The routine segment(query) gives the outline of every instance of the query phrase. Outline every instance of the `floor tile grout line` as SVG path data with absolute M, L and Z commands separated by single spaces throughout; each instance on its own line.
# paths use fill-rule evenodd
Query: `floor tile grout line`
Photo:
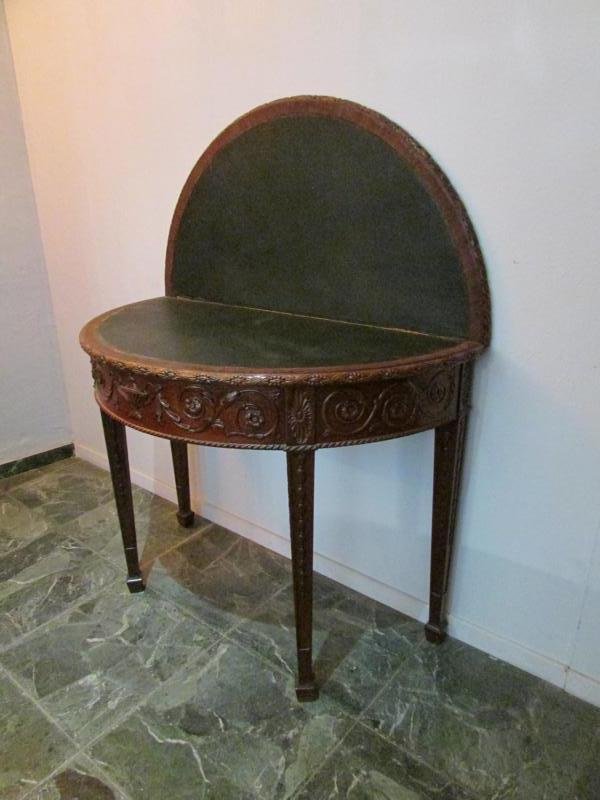
M 253 650 L 242 643 L 230 638 L 228 634 L 224 634 L 221 638 L 220 642 L 226 642 L 240 648 L 245 652 L 263 663 L 287 680 L 291 679 L 295 680 L 295 673 L 291 673 L 276 665 L 266 657 L 259 652 Z M 349 722 L 348 728 L 341 738 L 328 750 L 323 758 L 315 768 L 315 774 L 319 772 L 333 753 L 341 744 L 352 730 L 358 725 L 359 721 L 357 717 L 340 708 L 341 715 Z M 285 795 L 281 800 L 292 800 L 296 795 L 308 782 L 313 776 L 311 775 L 290 793 Z M 271 599 L 288 587 L 284 586 L 279 589 L 270 599 Z M 211 647 L 215 647 L 220 643 L 216 641 Z
M 77 610 L 84 604 L 95 600 L 106 590 L 116 584 L 118 579 L 116 574 L 112 581 L 110 581 L 94 591 L 79 598 L 74 605 L 69 606 L 59 613 L 37 626 L 29 630 L 12 640 L 8 643 L 0 646 L 0 666 L 3 655 L 24 642 L 35 634 L 41 632 L 46 628 Z
M 91 748 L 100 740 L 111 733 L 131 717 L 141 711 L 154 695 L 164 690 L 165 685 L 180 680 L 188 674 L 191 666 L 196 666 L 195 664 L 182 666 L 177 670 L 165 681 L 152 689 L 137 702 L 115 718 L 111 722 L 106 728 L 82 744 L 78 752 L 80 754 L 87 755 L 86 751 L 91 751 Z M 209 645 L 202 653 L 207 654 L 216 649 L 223 638 L 219 638 Z M 204 666 L 206 667 L 214 660 L 212 655 Z
M 93 745 L 113 731 L 133 715 L 140 712 L 156 693 L 165 688 L 163 684 L 156 687 L 138 703 L 102 732 L 85 744 L 77 753 L 88 756 L 86 751 L 90 751 Z M 218 638 L 203 652 L 217 651 L 224 642 L 238 647 L 253 657 L 263 662 L 267 666 L 274 670 L 288 681 L 291 675 L 286 671 L 275 666 L 263 656 L 240 643 L 229 638 L 225 633 Z M 358 725 L 359 721 L 356 717 L 342 710 L 342 715 L 349 723 L 348 728 L 341 738 L 327 751 L 323 759 L 314 769 L 317 774 L 332 754 L 341 744 L 352 730 Z M 290 794 L 286 794 L 282 800 L 291 800 L 301 788 L 305 786 L 312 776 L 308 777 Z M 175 681 L 183 675 L 184 671 L 189 670 L 190 665 L 182 667 L 168 679 L 168 682 Z M 218 654 L 214 652 L 209 659 L 203 666 L 204 669 L 208 668 Z M 275 594 L 281 592 L 285 587 L 280 587 Z
M 158 559 L 176 550 L 184 545 L 193 541 L 201 535 L 204 535 L 210 528 L 214 527 L 214 523 L 208 521 L 207 523 L 183 539 L 147 561 L 140 560 L 140 566 L 143 567 L 153 563 Z
M 54 726 L 64 735 L 75 748 L 75 752 L 70 754 L 61 767 L 83 754 L 98 740 L 109 733 L 142 708 L 156 691 L 164 688 L 164 684 L 159 685 L 117 717 L 96 736 L 80 745 L 44 707 L 35 699 L 6 666 L 0 663 L 0 671 L 5 673 L 17 690 L 33 703 Z M 116 563 L 104 553 L 100 552 L 69 531 L 69 537 L 89 548 L 92 553 L 110 566 L 115 572 L 114 579 L 96 591 L 82 597 L 77 603 L 38 626 L 18 637 L 0 649 L 0 654 L 8 652 L 62 619 L 77 611 L 84 604 L 95 600 L 102 594 L 117 585 L 120 580 L 116 573 L 117 569 Z M 187 618 L 206 627 L 217 635 L 215 639 L 202 653 L 208 653 L 215 648 L 223 641 L 224 633 L 171 599 L 163 593 L 152 587 L 150 593 Z M 174 550 L 205 532 L 215 524 L 208 522 L 197 531 L 158 556 L 156 558 Z M 169 677 L 168 681 L 176 680 L 190 669 L 190 665 L 184 665 Z M 31 794 L 57 770 L 43 777 L 26 795 Z M 80 517 L 76 517 L 56 528 L 66 527 Z M 225 551 L 228 552 L 237 544 L 237 540 Z M 85 513 L 91 513 L 104 504 L 99 505 Z M 221 556 L 216 556 L 206 567 L 213 563 Z
M 101 554 L 87 542 L 81 539 L 70 531 L 66 529 L 78 520 L 87 515 L 95 512 L 104 505 L 113 502 L 110 498 L 87 510 L 65 521 L 59 522 L 55 520 L 45 520 L 36 506 L 32 508 L 16 497 L 8 490 L 2 491 L 0 488 L 0 496 L 4 493 L 20 506 L 37 521 L 46 525 L 47 527 L 37 535 L 21 544 L 21 545 L 0 555 L 4 556 L 8 556 L 18 552 L 47 535 L 55 534 L 61 534 L 66 537 L 75 539 L 79 543 L 87 547 L 97 555 Z
M 357 709 L 351 714 L 345 711 L 339 706 L 340 710 L 332 712 L 346 718 L 350 723 L 348 728 L 338 741 L 333 744 L 315 770 L 312 776 L 306 778 L 293 790 L 285 794 L 288 800 L 297 797 L 312 779 L 334 755 L 351 734 L 359 728 L 414 760 L 422 764 L 448 783 L 449 787 L 459 788 L 470 795 L 472 789 L 457 782 L 445 773 L 432 766 L 417 751 L 412 750 L 395 740 L 382 730 L 370 726 L 369 711 L 373 709 L 385 692 L 390 691 L 407 665 L 409 654 L 401 660 L 375 692 L 372 698 L 363 704 L 362 697 Z M 271 670 L 289 677 L 290 672 L 278 666 L 260 653 L 237 641 L 233 638 L 236 631 L 253 619 L 290 585 L 289 579 L 287 584 L 282 585 L 264 600 L 260 601 L 248 617 L 226 629 L 220 629 L 207 622 L 198 614 L 181 605 L 163 592 L 152 587 L 148 591 L 167 606 L 176 610 L 184 616 L 204 625 L 215 633 L 216 637 L 209 647 L 197 649 L 199 653 L 206 652 L 210 654 L 209 663 L 217 649 L 224 644 L 232 643 L 268 665 Z M 164 685 L 162 684 L 144 692 L 139 701 L 131 709 L 123 708 L 115 720 L 110 720 L 105 730 L 93 737 L 67 758 L 63 765 L 73 761 L 79 756 L 86 756 L 92 746 L 120 725 L 131 716 L 141 711 Z M 38 633 L 43 629 L 54 624 L 59 620 L 77 611 L 84 604 L 113 590 L 120 578 L 116 576 L 99 589 L 77 600 L 74 606 L 69 607 L 59 614 L 17 638 L 6 647 L 0 648 L 0 652 L 9 650 Z M 72 738 L 51 715 L 35 700 L 12 674 L 9 668 L 0 666 L 0 668 L 17 690 L 22 695 L 42 712 L 70 742 Z M 187 674 L 192 670 L 197 670 L 202 661 L 193 653 L 190 658 L 190 665 L 182 665 L 168 680 L 181 681 L 183 673 Z M 163 555 L 178 549 L 203 533 L 211 523 L 172 546 L 152 560 L 152 564 Z M 105 555 L 97 551 L 86 542 L 73 535 L 68 534 L 77 542 L 89 548 L 91 552 L 110 564 L 111 572 L 119 569 L 118 564 Z M 47 776 L 30 789 L 26 789 L 26 797 L 32 797 L 40 785 L 48 780 Z M 60 530 L 83 515 L 79 515 L 66 523 L 62 523 L 54 529 L 44 532 L 45 534 Z M 412 646 L 417 653 L 420 648 L 420 640 L 415 637 Z M 203 568 L 202 572 L 213 564 L 224 556 L 218 556 Z M 101 503 L 88 511 L 92 513 L 104 504 Z M 227 553 L 236 546 L 236 541 L 228 548 Z M 504 796 L 505 786 L 499 793 Z M 126 603 L 129 595 L 124 595 Z M 293 638 L 293 626 L 290 634 Z M 104 775 L 104 770 L 98 770 Z M 410 740 L 406 740 L 410 747 Z M 55 774 L 56 770 L 48 775 Z M 107 500 L 106 504 L 113 501 Z
M 357 720 L 357 725 L 386 743 L 433 772 L 437 776 L 445 781 L 450 785 L 464 792 L 471 794 L 472 790 L 468 787 L 460 784 L 455 781 L 444 771 L 429 763 L 426 759 L 375 728 L 370 727 L 361 716 Z M 474 796 L 471 800 L 477 800 Z
M 99 762 L 95 759 L 91 759 L 83 750 L 79 750 L 76 754 L 63 762 L 51 772 L 41 781 L 34 786 L 24 795 L 18 800 L 30 800 L 33 796 L 34 792 L 36 792 L 47 782 L 59 774 L 67 767 L 81 757 L 85 758 L 92 762 L 94 768 L 102 777 L 107 783 L 108 787 L 116 786 L 121 794 L 124 800 L 132 800 L 131 795 L 124 790 L 121 785 L 114 780 L 102 767 L 102 762 Z
M 201 527 L 180 541 L 155 556 L 147 561 L 140 561 L 140 567 L 151 567 L 159 559 L 193 541 L 202 535 L 205 535 L 211 528 L 218 527 L 223 527 L 215 523 L 208 520 Z M 235 546 L 244 541 L 244 537 L 228 529 L 224 528 L 229 533 L 233 534 L 236 538 L 225 550 L 218 554 L 206 564 L 198 571 L 200 575 L 228 555 Z M 100 550 L 95 548 L 93 544 L 74 533 L 69 532 L 67 535 L 71 537 L 81 544 L 87 547 L 95 554 L 107 561 L 114 567 L 118 569 L 122 565 L 118 564 L 116 558 L 114 560 L 108 555 Z M 68 525 L 88 513 L 92 513 L 102 506 L 111 502 L 110 500 L 93 508 L 74 518 L 63 525 Z
M 17 690 L 37 708 L 49 722 L 51 722 L 68 740 L 77 750 L 78 744 L 75 740 L 63 727 L 41 704 L 15 677 L 11 671 L 3 665 L 0 665 L 0 674 L 4 674 Z
M 0 644 L 0 662 L 2 656 L 26 641 L 35 634 L 42 632 L 47 628 L 77 610 L 86 603 L 93 601 L 110 588 L 121 584 L 124 579 L 118 575 L 118 566 L 106 555 L 89 547 L 94 555 L 99 557 L 115 571 L 115 575 L 113 579 L 98 589 L 81 597 L 77 602 L 39 625 L 27 631 L 5 644 Z M 188 618 L 206 625 L 221 637 L 230 633 L 253 618 L 236 623 L 224 630 L 217 627 L 169 596 L 169 595 L 155 586 L 148 585 L 145 591 L 157 596 L 182 613 Z M 285 590 L 291 583 L 291 577 L 285 584 L 281 586 L 271 595 L 259 604 L 257 611 L 274 599 L 276 595 Z M 72 536 L 81 544 L 88 544 Z M 195 537 L 189 537 L 185 542 Z M 177 549 L 178 545 L 171 549 Z
M 85 749 L 87 745 L 83 746 L 78 746 L 78 749 L 66 759 L 53 769 L 24 795 L 19 800 L 27 800 L 32 797 L 33 793 L 38 791 L 43 784 L 50 780 L 79 758 L 83 758 L 89 760 L 95 768 L 109 784 L 113 784 L 118 787 L 123 796 L 124 800 L 131 800 L 130 795 L 124 791 L 120 784 L 115 781 L 102 767 L 103 763 L 91 757 L 86 753 Z
M 411 653 L 408 653 L 401 661 L 392 673 L 384 682 L 381 687 L 364 707 L 358 716 L 359 720 L 363 718 L 365 713 L 370 709 L 383 693 L 392 683 L 398 676 L 405 665 L 406 661 L 410 658 Z
M 185 671 L 189 669 L 190 665 L 184 665 L 177 670 L 163 683 L 158 685 L 139 700 L 114 718 L 109 725 L 84 743 L 80 744 L 68 734 L 64 733 L 74 745 L 76 749 L 69 757 L 56 768 L 42 779 L 21 800 L 26 800 L 40 785 L 48 780 L 66 765 L 81 756 L 92 760 L 94 764 L 100 763 L 91 754 L 91 748 L 100 740 L 111 733 L 132 716 L 141 711 L 144 707 L 155 694 L 164 689 L 165 684 L 181 679 Z M 45 716 L 63 732 L 63 730 L 54 719 L 38 702 L 26 695 L 43 712 Z M 222 641 L 222 637 L 217 639 L 203 652 L 208 653 L 217 649 L 218 644 Z M 127 792 L 117 783 L 122 792 L 127 798 Z M 107 773 L 107 778 L 114 783 L 116 783 Z M 8 675 L 14 684 L 15 680 L 12 675 Z M 22 692 L 22 687 L 17 683 L 17 688 Z M 214 659 L 211 657 L 205 667 Z M 4 669 L 0 664 L 0 670 Z
M 351 722 L 347 730 L 333 746 L 327 751 L 325 756 L 321 762 L 316 766 L 312 775 L 307 776 L 291 794 L 285 796 L 284 800 L 294 800 L 315 777 L 319 774 L 333 755 L 341 746 L 352 731 L 356 728 L 359 723 L 358 719 L 350 715 L 343 712 Z
M 156 594 L 163 599 L 167 600 L 174 606 L 187 616 L 193 618 L 196 622 L 200 621 L 222 636 L 225 636 L 231 633 L 247 621 L 251 621 L 252 617 L 248 617 L 248 619 L 241 622 L 234 623 L 229 628 L 217 628 L 216 625 L 205 619 L 176 599 L 167 594 L 161 587 L 148 585 L 145 591 L 150 591 Z M 287 583 L 279 587 L 260 604 L 261 606 L 270 601 L 281 591 L 289 586 L 289 581 Z
M 287 795 L 283 800 L 294 800 L 303 790 L 319 773 L 337 750 L 341 747 L 343 743 L 356 728 L 360 728 L 366 732 L 375 736 L 399 751 L 404 755 L 424 766 L 440 778 L 448 785 L 465 792 L 470 796 L 472 792 L 469 788 L 455 782 L 444 772 L 432 766 L 426 760 L 387 737 L 379 731 L 368 726 L 360 716 L 354 716 L 343 712 L 352 722 L 348 729 L 339 740 L 327 753 L 323 761 L 318 764 L 312 775 L 308 776 L 294 791 L 291 795 Z M 469 800 L 476 800 L 474 795 Z
M 162 600 L 166 602 L 189 619 L 206 626 L 211 630 L 216 633 L 222 638 L 237 629 L 241 625 L 245 623 L 243 622 L 234 624 L 230 627 L 225 629 L 219 628 L 212 622 L 205 619 L 189 609 L 184 604 L 179 602 L 157 587 L 153 586 L 148 586 L 145 591 L 150 593 L 158 597 Z
M 19 800 L 27 800 L 32 797 L 34 792 L 36 792 L 49 780 L 54 776 L 58 774 L 70 763 L 80 755 L 80 751 L 78 751 L 71 755 L 52 770 L 26 792 Z
M 172 608 L 177 610 L 189 619 L 205 625 L 218 636 L 215 642 L 211 644 L 210 649 L 225 637 L 229 643 L 243 646 L 227 636 L 250 619 L 239 621 L 234 623 L 226 629 L 220 629 L 172 598 L 157 587 L 148 586 L 146 591 L 158 597 Z M 30 637 L 41 632 L 75 611 L 82 605 L 95 599 L 115 585 L 121 580 L 115 575 L 113 580 L 96 591 L 81 598 L 80 602 L 13 640 L 7 645 L 0 648 L 0 656 L 22 644 Z M 83 545 L 88 546 L 91 551 L 114 569 L 117 569 L 115 562 L 105 554 L 96 550 L 85 541 L 69 533 L 69 536 Z M 175 550 L 208 530 L 215 523 L 208 523 L 192 535 L 158 556 L 151 563 L 166 553 Z M 278 594 L 288 588 L 291 583 L 291 577 L 260 603 L 255 612 L 267 605 Z M 201 569 L 201 573 L 228 553 L 242 538 L 237 535 L 237 539 L 223 552 Z M 262 662 L 269 664 L 268 660 L 248 648 L 243 647 L 248 653 L 260 656 Z M 284 675 L 289 676 L 287 672 L 277 667 L 277 671 Z
M 72 458 L 76 458 L 76 455 L 66 459 L 61 459 L 55 462 L 28 470 L 11 476 L 7 476 L 0 479 L 0 492 L 11 493 L 12 489 L 3 487 L 1 482 L 19 480 L 13 487 L 14 489 L 37 482 L 47 474 L 51 474 L 64 468 L 64 464 L 70 462 Z M 26 475 L 31 472 L 39 473 L 27 479 L 19 479 L 19 476 Z
M 0 666 L 0 670 L 4 671 L 16 686 L 44 715 L 52 723 L 66 736 L 76 749 L 65 761 L 42 779 L 24 796 L 23 800 L 30 796 L 39 786 L 47 781 L 63 767 L 72 762 L 79 756 L 90 758 L 88 754 L 93 745 L 113 731 L 129 718 L 140 711 L 151 699 L 153 695 L 164 688 L 164 684 L 159 685 L 116 718 L 104 729 L 84 744 L 79 745 L 62 727 L 29 693 L 14 677 L 7 668 Z M 343 715 L 350 723 L 347 730 L 336 744 L 327 751 L 325 755 L 315 768 L 314 774 L 306 778 L 290 795 L 286 795 L 287 800 L 291 800 L 298 795 L 309 782 L 324 766 L 352 731 L 358 726 L 382 739 L 410 757 L 432 769 L 428 763 L 375 729 L 369 728 L 361 718 L 362 711 L 357 717 L 342 710 Z M 229 638 L 224 634 L 211 644 L 205 652 L 216 651 L 224 639 L 260 660 L 287 679 L 290 677 L 289 673 L 273 664 L 260 654 Z M 185 672 L 189 671 L 190 665 L 185 665 L 169 677 L 168 682 L 175 681 Z M 401 664 L 372 700 L 369 707 L 387 686 L 402 667 Z M 435 773 L 451 784 L 449 776 L 433 768 Z M 204 667 L 208 667 L 214 658 L 210 658 Z M 106 774 L 106 779 L 115 783 L 110 775 Z M 281 592 L 286 587 L 281 587 L 272 597 Z M 121 786 L 117 783 L 120 791 L 126 795 Z M 95 767 L 97 762 L 93 759 Z M 103 770 L 98 770 L 104 775 Z
M 287 671 L 282 667 L 278 666 L 261 653 L 252 649 L 243 643 L 231 638 L 229 634 L 236 629 L 232 629 L 228 634 L 224 634 L 222 638 L 232 645 L 238 647 L 248 654 L 257 659 L 268 667 L 287 679 L 295 679 L 295 673 Z
M 397 678 L 410 655 L 408 655 L 399 665 L 393 673 L 384 683 L 380 689 L 366 705 L 357 716 L 357 723 L 366 730 L 374 734 L 379 738 L 397 748 L 406 755 L 425 766 L 450 784 L 470 793 L 471 789 L 466 786 L 456 784 L 446 772 L 440 770 L 424 758 L 408 748 L 403 746 L 383 732 L 375 728 L 368 725 L 365 719 L 365 715 L 372 707 L 385 691 L 391 686 L 393 681 Z
M 290 672 L 279 667 L 259 653 L 244 646 L 239 642 L 231 638 L 231 634 L 246 623 L 246 620 L 236 622 L 226 629 L 220 629 L 215 626 L 167 595 L 166 593 L 157 587 L 149 587 L 151 591 L 172 607 L 177 609 L 189 617 L 206 625 L 217 634 L 219 638 L 226 638 L 229 642 L 237 644 L 251 654 L 259 657 L 261 661 L 276 669 L 276 671 L 288 677 Z M 209 530 L 215 524 L 207 521 L 200 529 L 156 556 L 148 563 L 152 565 L 157 560 L 168 553 L 180 548 Z M 73 538 L 99 556 L 113 568 L 117 568 L 116 560 L 111 559 L 107 554 L 95 549 L 92 544 L 74 534 L 70 533 Z M 247 621 L 254 619 L 262 608 L 266 607 L 275 597 L 289 587 L 291 581 L 289 580 L 257 606 Z M 235 541 L 223 552 L 218 555 L 202 568 L 201 573 L 228 555 L 231 551 L 242 538 L 238 535 Z M 108 505 L 111 501 L 107 499 L 106 503 L 102 503 L 64 524 L 65 526 L 88 513 L 92 513 L 104 504 Z M 22 636 L 17 641 L 21 641 L 34 632 L 60 618 L 62 614 Z M 82 600 L 82 603 L 93 598 L 90 596 Z M 71 608 L 65 611 L 65 615 L 75 609 Z M 374 702 L 379 693 L 370 701 L 369 705 Z M 98 593 L 102 591 L 107 587 L 103 587 Z M 385 685 L 379 691 L 384 691 Z M 365 708 L 358 714 L 364 713 Z M 15 641 L 9 647 L 15 645 Z M 112 583 L 116 583 L 116 578 Z
M 125 558 L 123 553 L 120 559 L 121 563 L 117 563 L 117 558 L 113 558 L 105 552 L 98 549 L 89 541 L 74 533 L 69 532 L 67 535 L 75 540 L 80 544 L 90 549 L 95 555 L 99 556 L 110 563 L 115 569 L 122 569 L 125 574 Z M 173 551 L 194 539 L 201 534 L 206 532 L 214 523 L 209 523 L 179 542 L 166 549 L 147 561 L 140 561 L 140 566 L 143 567 L 153 564 L 156 560 Z M 71 522 L 77 521 L 81 516 L 74 518 Z M 98 510 L 99 506 L 95 509 L 91 511 Z
M 222 635 L 228 634 L 245 622 L 241 621 L 223 630 L 216 627 L 208 621 L 204 619 L 174 598 L 167 594 L 164 590 L 157 586 L 152 586 L 149 581 L 145 591 L 151 590 L 177 607 L 189 616 L 204 623 Z M 200 576 L 230 553 L 233 548 L 241 542 L 245 542 L 244 537 L 226 529 L 229 533 L 233 533 L 236 539 L 224 552 L 218 555 L 197 572 Z M 291 576 L 289 576 L 275 591 L 258 604 L 247 621 L 253 618 L 255 613 L 263 606 L 291 584 Z M 173 547 L 169 552 L 177 549 L 185 543 L 189 543 L 195 536 L 188 538 L 183 542 Z M 198 534 L 206 530 L 214 525 L 218 527 L 217 523 L 210 523 L 203 531 L 199 531 Z M 153 559 L 151 564 L 152 566 L 157 559 Z M 147 576 L 150 577 L 151 571 L 150 569 Z

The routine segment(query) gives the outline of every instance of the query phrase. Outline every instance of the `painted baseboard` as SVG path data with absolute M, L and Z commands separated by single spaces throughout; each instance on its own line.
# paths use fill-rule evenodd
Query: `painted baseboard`
M 600 706 L 600 681 L 572 670 L 565 664 L 532 650 L 513 640 L 501 636 L 465 619 L 451 614 L 449 618 L 449 635 L 527 672 L 543 679 L 592 704 Z M 317 572 L 422 622 L 426 622 L 428 606 L 423 601 L 315 551 L 314 566 Z M 206 518 L 286 557 L 290 558 L 290 545 L 288 537 L 266 529 L 207 501 L 194 503 L 195 510 Z M 175 484 L 168 484 L 132 468 L 130 477 L 135 484 L 171 501 L 176 502 Z M 76 443 L 75 448 L 77 456 L 107 470 L 108 462 L 105 454 Z
M 565 685 L 565 690 L 569 693 L 596 706 L 600 707 L 600 681 L 590 676 L 578 672 L 572 669 L 568 669 Z

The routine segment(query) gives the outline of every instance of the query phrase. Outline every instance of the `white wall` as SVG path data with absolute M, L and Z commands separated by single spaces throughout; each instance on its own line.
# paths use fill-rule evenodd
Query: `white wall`
M 0 465 L 68 443 L 70 436 L 58 346 L 28 161 L 11 53 L 3 7 L 0 0 L 0 317 L 2 333 L 0 350 Z
M 479 233 L 490 275 L 494 314 L 494 345 L 478 367 L 452 598 L 451 633 L 600 703 L 598 563 L 590 569 L 600 521 L 598 399 L 600 395 L 600 284 L 598 279 L 600 8 L 597 2 L 452 2 L 220 2 L 193 0 L 77 0 L 8 0 L 8 17 L 78 453 L 102 461 L 104 448 L 86 360 L 77 343 L 78 329 L 89 317 L 115 305 L 161 294 L 167 229 L 178 193 L 198 155 L 226 124 L 255 105 L 282 96 L 304 93 L 336 94 L 369 105 L 402 124 L 422 142 L 445 169 L 466 203 Z M 431 433 L 400 441 L 317 454 L 317 563 L 320 569 L 417 616 L 426 612 L 432 456 Z M 272 546 L 288 551 L 283 454 L 202 450 L 194 463 L 195 485 L 204 513 Z M 166 494 L 173 493 L 168 448 L 163 441 L 132 434 L 130 449 L 135 478 Z

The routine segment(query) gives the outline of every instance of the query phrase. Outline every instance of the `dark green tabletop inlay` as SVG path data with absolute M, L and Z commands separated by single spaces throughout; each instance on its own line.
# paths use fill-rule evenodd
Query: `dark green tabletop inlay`
M 379 328 L 181 299 L 160 297 L 123 307 L 109 316 L 101 323 L 98 333 L 108 345 L 132 356 L 208 366 L 254 368 L 320 367 L 360 363 L 372 363 L 427 354 L 455 344 L 455 340 Z
M 440 209 L 411 165 L 378 136 L 346 120 L 324 116 L 296 115 L 270 120 L 243 133 L 221 149 L 200 176 L 185 207 L 174 246 L 173 291 L 174 295 L 401 328 L 457 337 L 468 335 L 468 302 L 459 258 Z

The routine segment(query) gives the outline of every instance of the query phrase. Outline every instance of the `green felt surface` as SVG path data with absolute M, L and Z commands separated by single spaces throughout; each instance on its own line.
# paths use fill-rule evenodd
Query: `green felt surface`
M 215 304 L 185 299 L 160 297 L 126 306 L 109 315 L 99 326 L 98 335 L 105 344 L 131 356 L 202 365 L 265 368 L 319 367 L 360 363 L 370 363 L 428 354 L 457 343 L 448 339 L 374 327 Z
M 353 321 L 459 337 L 468 335 L 468 304 L 461 266 L 443 217 L 412 167 L 379 137 L 346 120 L 317 116 L 294 116 L 275 119 L 248 130 L 219 151 L 199 179 L 188 200 L 174 244 L 173 294 L 208 300 Z

